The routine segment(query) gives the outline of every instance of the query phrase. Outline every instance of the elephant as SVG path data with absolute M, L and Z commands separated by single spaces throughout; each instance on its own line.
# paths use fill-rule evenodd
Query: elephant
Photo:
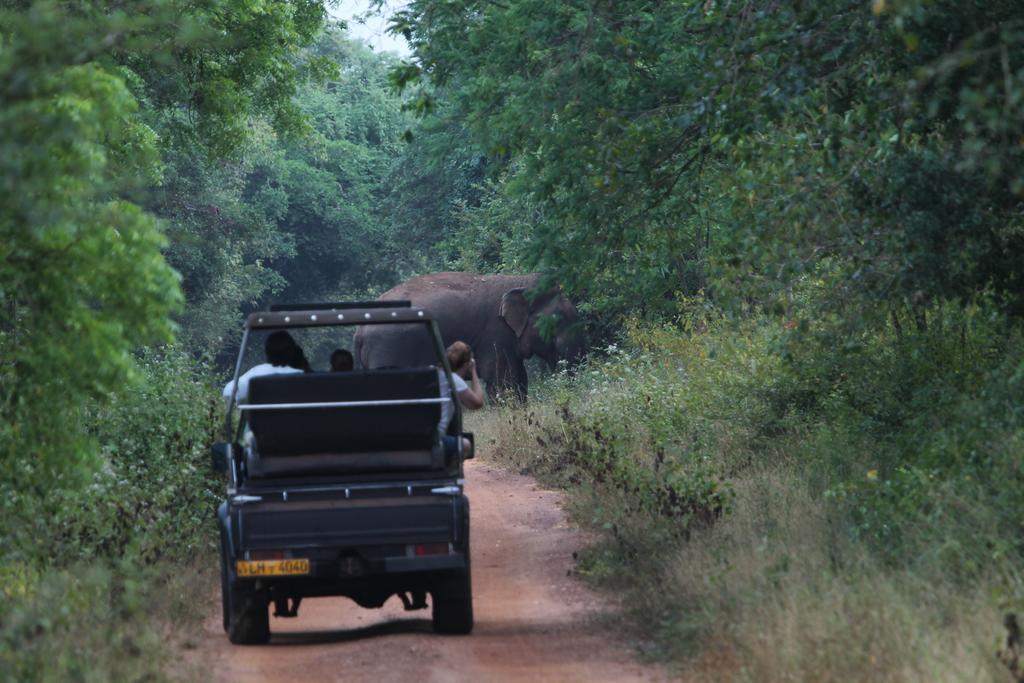
M 442 272 L 419 276 L 402 283 L 383 294 L 379 300 L 405 300 L 430 312 L 438 323 L 445 347 L 461 339 L 473 348 L 478 372 L 491 398 L 500 393 L 512 392 L 518 398 L 525 399 L 529 387 L 524 359 L 539 355 L 553 371 L 561 358 L 573 366 L 584 354 L 584 338 L 575 307 L 557 287 L 534 294 L 540 279 L 539 274 L 517 275 L 485 275 L 457 272 Z M 357 364 L 364 369 L 434 363 L 429 344 L 422 330 L 406 326 L 375 325 L 357 328 L 353 344 Z M 546 340 L 536 327 L 538 317 L 556 314 L 557 322 L 552 337 Z

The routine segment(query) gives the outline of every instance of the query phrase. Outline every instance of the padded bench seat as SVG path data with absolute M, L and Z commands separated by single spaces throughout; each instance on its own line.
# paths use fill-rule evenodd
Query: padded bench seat
M 254 440 L 245 453 L 249 477 L 298 476 L 312 474 L 350 474 L 441 469 L 445 466 L 444 452 L 437 435 L 442 406 L 436 403 L 423 404 L 346 407 L 289 408 L 246 411 Z M 437 369 L 430 367 L 336 373 L 314 373 L 266 376 L 253 379 L 249 388 L 250 404 L 261 405 L 421 399 L 437 399 L 440 391 Z

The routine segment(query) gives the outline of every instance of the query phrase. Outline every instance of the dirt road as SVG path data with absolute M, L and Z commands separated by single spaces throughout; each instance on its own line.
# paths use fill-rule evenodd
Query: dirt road
M 385 683 L 391 681 L 520 681 L 541 682 L 660 681 L 666 678 L 658 668 L 637 664 L 634 646 L 600 619 L 603 602 L 569 574 L 574 565 L 572 554 L 585 544 L 582 535 L 566 523 L 557 493 L 542 490 L 531 480 L 476 461 L 467 465 L 467 492 L 472 503 L 473 569 L 475 628 L 471 636 L 440 636 L 432 633 L 429 611 L 404 612 L 397 598 L 393 598 L 380 610 L 366 610 L 343 598 L 304 601 L 298 619 L 271 619 L 272 642 L 262 647 L 230 646 L 221 628 L 219 612 L 205 620 L 204 658 L 211 663 L 213 679 L 236 682 L 302 682 L 333 681 Z

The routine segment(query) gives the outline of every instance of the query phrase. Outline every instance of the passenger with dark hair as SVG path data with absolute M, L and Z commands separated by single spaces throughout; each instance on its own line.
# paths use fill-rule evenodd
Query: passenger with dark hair
M 296 349 L 300 355 L 301 350 L 289 333 L 285 331 L 276 331 L 267 336 L 265 343 L 265 356 L 267 361 L 252 368 L 239 377 L 236 399 L 239 403 L 247 400 L 250 380 L 256 377 L 278 374 L 291 374 L 303 372 L 302 370 L 292 366 L 296 359 Z M 222 393 L 225 399 L 230 401 L 235 388 L 234 379 L 225 385 Z
M 296 344 L 293 350 L 292 357 L 289 363 L 290 366 L 303 372 L 308 373 L 313 371 L 301 348 Z
M 348 372 L 354 370 L 354 359 L 352 353 L 344 349 L 337 349 L 332 352 L 330 359 L 331 369 L 332 372 Z
M 288 366 L 298 345 L 287 331 L 275 331 L 268 335 L 264 345 L 267 362 L 271 365 L 281 367 Z

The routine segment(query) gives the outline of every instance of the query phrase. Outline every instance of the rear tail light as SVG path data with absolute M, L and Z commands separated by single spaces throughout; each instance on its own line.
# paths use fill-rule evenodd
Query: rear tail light
M 420 556 L 437 555 L 448 554 L 450 551 L 450 544 L 446 543 L 435 543 L 431 544 L 416 544 L 414 547 L 414 556 Z

